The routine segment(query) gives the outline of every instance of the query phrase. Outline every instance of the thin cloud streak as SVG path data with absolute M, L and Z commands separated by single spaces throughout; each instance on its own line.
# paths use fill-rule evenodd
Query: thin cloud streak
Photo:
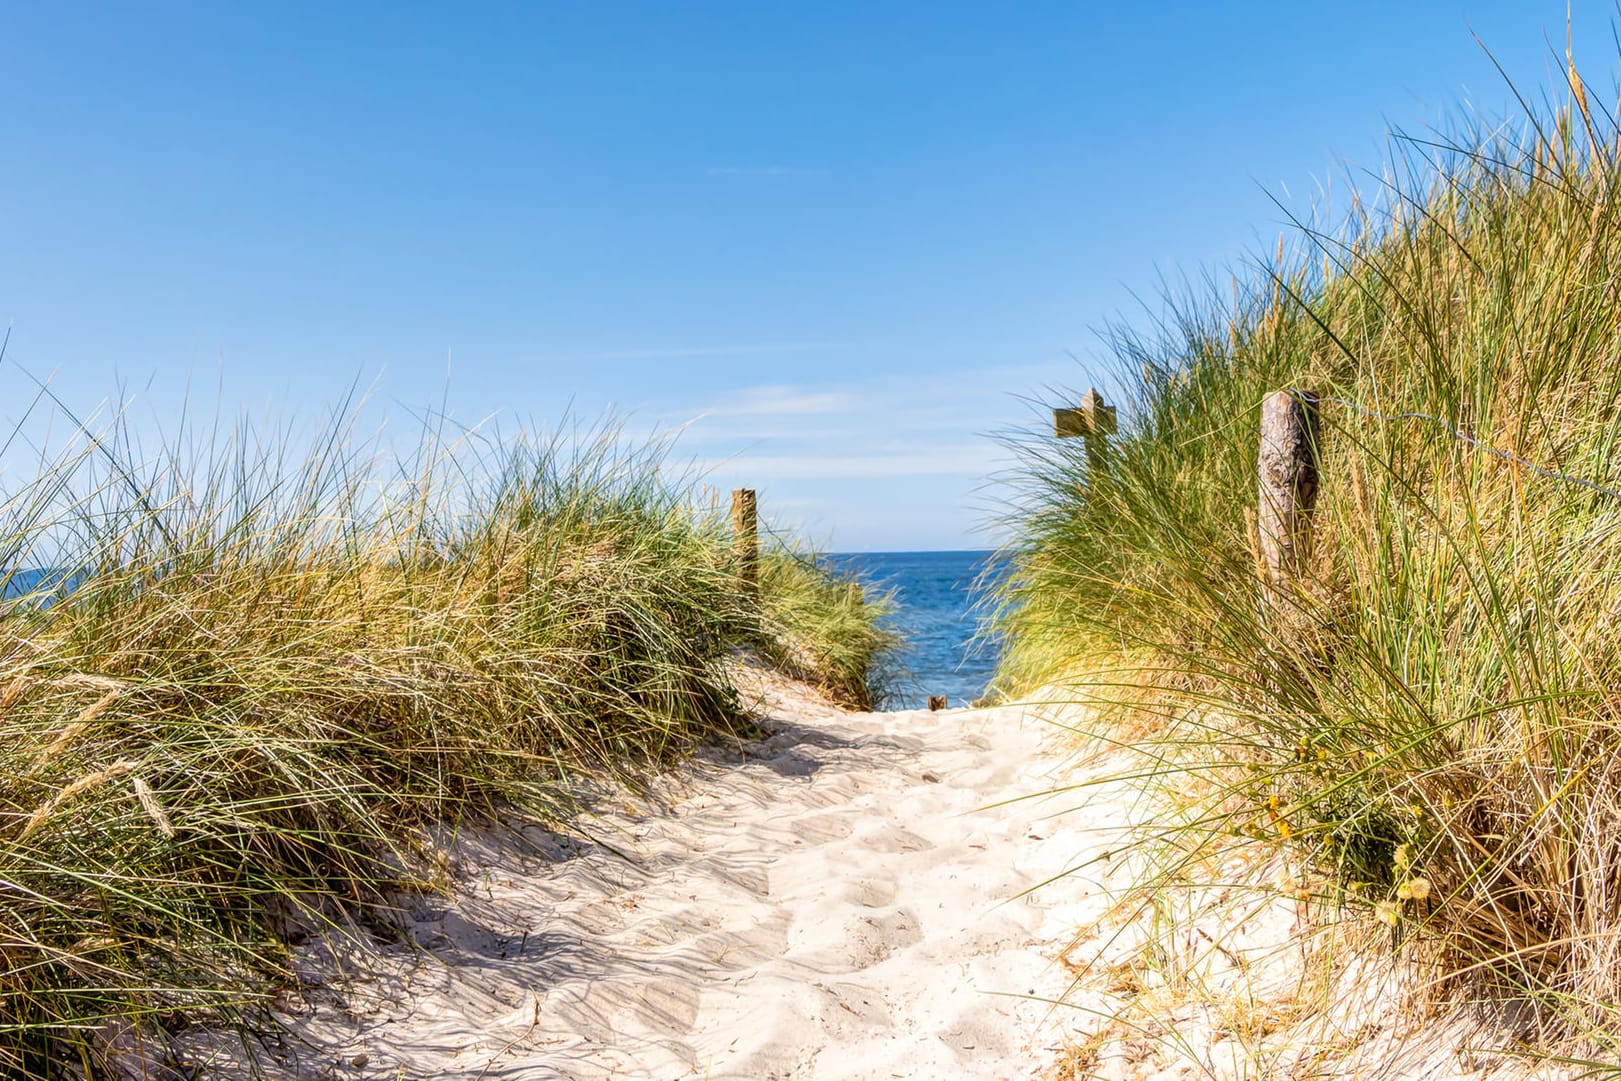
M 998 468 L 996 448 L 990 445 L 976 446 L 931 447 L 928 451 L 899 454 L 771 455 L 747 455 L 695 463 L 706 475 L 748 476 L 762 480 L 886 478 L 936 476 L 982 477 Z
M 705 170 L 708 176 L 747 177 L 818 177 L 828 175 L 829 170 L 816 168 L 803 168 L 783 166 L 748 166 L 736 167 L 714 166 Z
M 761 438 L 777 441 L 842 441 L 841 451 L 871 443 L 883 434 L 909 441 L 985 435 L 1044 415 L 1045 405 L 1006 388 L 1022 390 L 1055 374 L 1055 369 L 1008 365 L 953 372 L 929 382 L 886 377 L 821 385 L 789 384 L 745 387 L 719 394 L 715 399 L 663 414 L 664 421 L 688 431 L 689 446 Z M 1042 399 L 1059 397 L 1041 392 Z
M 863 398 L 853 393 L 841 391 L 809 391 L 792 385 L 751 387 L 737 392 L 720 403 L 703 409 L 694 419 L 805 416 L 850 412 L 860 407 Z
M 773 343 L 721 346 L 668 347 L 634 350 L 610 351 L 596 354 L 596 360 L 629 360 L 674 359 L 804 352 L 838 347 L 833 343 L 804 343 Z

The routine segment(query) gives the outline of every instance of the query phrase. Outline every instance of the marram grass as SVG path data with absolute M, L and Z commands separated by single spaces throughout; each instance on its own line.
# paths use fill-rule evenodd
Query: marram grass
M 1570 70 L 1565 107 L 1448 139 L 1401 139 L 1379 194 L 1333 233 L 1302 224 L 1275 264 L 1231 291 L 1177 301 L 1159 339 L 1117 339 L 1123 428 L 1096 476 L 1078 446 L 1039 436 L 1021 441 L 1025 456 L 1011 575 L 1000 590 L 1004 692 L 1065 680 L 1101 710 L 1103 737 L 1139 742 L 1150 771 L 1195 804 L 1158 839 L 1190 861 L 1218 844 L 1278 845 L 1329 874 L 1331 901 L 1368 906 L 1436 965 L 1437 979 L 1459 996 L 1527 1003 L 1541 1047 L 1579 1046 L 1610 1062 L 1621 1048 L 1621 520 L 1621 165 L 1616 126 Z M 1322 394 L 1322 475 L 1311 564 L 1297 586 L 1272 594 L 1258 575 L 1254 518 L 1259 407 L 1265 394 L 1289 387 Z
M 382 927 L 397 891 L 432 888 L 431 823 L 509 808 L 563 814 L 582 777 L 626 782 L 702 740 L 746 731 L 725 662 L 738 648 L 783 654 L 777 635 L 791 629 L 798 672 L 862 700 L 870 651 L 847 653 L 850 640 L 878 645 L 871 608 L 851 601 L 850 588 L 800 564 L 782 587 L 772 553 L 758 593 L 741 588 L 725 522 L 701 510 L 688 481 L 662 473 L 659 448 L 629 449 L 609 431 L 548 444 L 429 436 L 405 467 L 341 427 L 318 439 L 308 457 L 292 459 L 249 431 L 209 436 L 201 450 L 140 459 L 125 428 L 92 436 L 0 497 L 0 567 L 6 567 L 0 626 L 0 1075 L 101 1075 L 109 1027 L 135 1023 L 161 1058 L 163 1034 L 200 1021 L 258 1025 L 257 1003 L 289 977 L 284 932 L 358 916 Z M 72 568 L 32 588 L 17 567 Z
M 891 596 L 883 592 L 870 594 L 859 580 L 830 575 L 825 564 L 792 544 L 780 543 L 765 554 L 760 567 L 760 610 L 763 656 L 780 670 L 817 686 L 839 703 L 856 709 L 871 709 L 875 703 L 874 690 L 883 690 L 898 638 L 879 622 L 891 609 Z

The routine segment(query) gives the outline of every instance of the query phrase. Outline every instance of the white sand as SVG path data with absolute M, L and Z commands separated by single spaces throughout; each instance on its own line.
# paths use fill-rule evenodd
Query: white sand
M 756 672 L 773 736 L 736 754 L 707 751 L 663 786 L 663 809 L 645 803 L 602 810 L 579 825 L 603 843 L 569 844 L 535 827 L 462 835 L 452 847 L 453 897 L 420 900 L 410 922 L 416 948 L 323 945 L 306 950 L 307 987 L 283 1015 L 297 1039 L 268 1049 L 263 1064 L 282 1077 L 685 1078 L 1026 1078 L 1040 1075 L 1060 1045 L 1046 1000 L 1063 994 L 1071 978 L 1055 960 L 1084 915 L 1074 905 L 1084 887 L 1072 881 L 1023 894 L 1067 867 L 1096 839 L 1075 816 L 1049 818 L 1074 800 L 1019 800 L 1052 787 L 1060 760 L 1049 728 L 1013 709 L 846 714 L 786 682 Z M 207 1077 L 236 1073 L 219 1062 Z
M 522 824 L 447 838 L 451 896 L 412 900 L 405 946 L 328 937 L 301 948 L 301 990 L 282 1004 L 289 1037 L 258 1056 L 269 1078 L 683 1079 L 1010 1079 L 1170 1081 L 1348 1077 L 1425 1079 L 1559 1077 L 1512 1053 L 1512 1029 L 1426 993 L 1424 977 L 1393 958 L 1387 932 L 1365 916 L 1319 908 L 1310 882 L 1256 849 L 1220 853 L 1152 895 L 1135 889 L 1155 846 L 1129 844 L 1128 823 L 1160 823 L 1177 792 L 1147 797 L 1125 749 L 1077 765 L 1065 752 L 1072 738 L 1036 716 L 1077 719 L 1076 710 L 1005 709 L 849 714 L 829 706 L 802 687 L 750 669 L 770 737 L 731 753 L 709 750 L 664 780 L 654 800 L 618 800 L 579 823 L 585 842 Z M 240 1055 L 198 1032 L 189 1037 L 187 1077 L 244 1077 Z M 123 1061 L 130 1078 L 182 1076 Z
M 745 673 L 773 736 L 729 752 L 711 749 L 661 782 L 654 799 L 608 801 L 579 825 L 584 841 L 517 824 L 444 839 L 453 887 L 447 898 L 413 898 L 404 917 L 407 945 L 379 946 L 374 937 L 325 937 L 301 947 L 300 988 L 279 1010 L 290 1035 L 257 1055 L 268 1078 L 740 1079 L 1045 1079 L 1049 1081 L 1249 1081 L 1264 1078 L 1561 1078 L 1575 1071 L 1536 1067 L 1516 1051 L 1505 1017 L 1444 1002 L 1389 951 L 1389 932 L 1357 912 L 1318 908 L 1310 880 L 1257 848 L 1220 852 L 1149 894 L 1136 888 L 1157 846 L 1139 843 L 1182 797 L 1175 790 L 1148 797 L 1124 748 L 1077 766 L 1064 752 L 1074 739 L 1036 716 L 1075 721 L 1079 711 L 1059 708 L 844 713 L 790 682 L 753 669 Z M 241 1047 L 191 1031 L 180 1072 L 122 1054 L 115 1075 L 131 1078 L 243 1078 Z

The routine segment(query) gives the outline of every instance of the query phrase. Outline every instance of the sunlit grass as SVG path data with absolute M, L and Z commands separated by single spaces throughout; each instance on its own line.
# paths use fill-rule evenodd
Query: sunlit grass
M 1338 900 L 1377 912 L 1405 943 L 1423 943 L 1456 993 L 1531 1001 L 1545 1039 L 1582 1038 L 1608 1055 L 1621 1043 L 1621 636 L 1621 497 L 1621 464 L 1621 179 L 1614 122 L 1587 98 L 1572 70 L 1566 107 L 1497 129 L 1398 141 L 1380 202 L 1358 208 L 1343 231 L 1301 226 L 1273 264 L 1227 293 L 1178 300 L 1160 338 L 1116 341 L 1123 424 L 1104 469 L 1090 476 L 1079 446 L 1026 439 L 1013 574 L 1000 593 L 1007 646 L 999 683 L 1010 691 L 1065 680 L 1104 717 L 1100 733 L 1137 746 L 1149 773 L 1197 804 L 1162 836 L 1188 861 L 1212 845 L 1279 844 L 1332 875 Z M 1274 595 L 1259 580 L 1254 535 L 1258 409 L 1265 394 L 1288 387 L 1324 394 L 1323 473 L 1312 565 L 1297 585 Z
M 890 594 L 870 591 L 858 580 L 830 575 L 826 565 L 794 545 L 779 543 L 765 553 L 760 568 L 763 655 L 782 670 L 818 687 L 836 701 L 853 708 L 868 709 L 875 707 L 874 690 L 882 690 L 890 673 L 889 662 L 900 642 L 895 634 L 879 622 L 893 610 Z
M 864 701 L 866 665 L 884 641 L 850 587 L 773 553 L 758 593 L 741 588 L 726 522 L 702 510 L 691 479 L 666 473 L 660 447 L 631 447 L 609 429 L 544 441 L 430 433 L 404 462 L 340 423 L 296 455 L 282 432 L 210 431 L 142 457 L 126 425 L 84 436 L 0 497 L 0 556 L 11 594 L 0 617 L 0 1074 L 30 1077 L 75 1062 L 93 1074 L 106 1021 L 135 1022 L 154 1038 L 199 1021 L 258 1023 L 252 1006 L 289 974 L 282 932 L 357 914 L 385 926 L 395 892 L 435 887 L 430 824 L 514 808 L 542 815 L 565 815 L 583 777 L 627 784 L 705 739 L 748 731 L 726 664 L 738 648 L 783 656 L 789 632 L 803 672 Z M 24 568 L 60 568 L 29 593 Z

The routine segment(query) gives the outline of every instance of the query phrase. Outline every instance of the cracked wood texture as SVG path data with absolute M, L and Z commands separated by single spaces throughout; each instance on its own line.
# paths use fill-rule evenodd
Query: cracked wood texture
M 1310 554 L 1310 520 L 1319 487 L 1319 408 L 1316 394 L 1287 389 L 1267 396 L 1262 407 L 1259 459 L 1258 540 L 1263 571 L 1270 585 L 1280 586 L 1302 573 Z

